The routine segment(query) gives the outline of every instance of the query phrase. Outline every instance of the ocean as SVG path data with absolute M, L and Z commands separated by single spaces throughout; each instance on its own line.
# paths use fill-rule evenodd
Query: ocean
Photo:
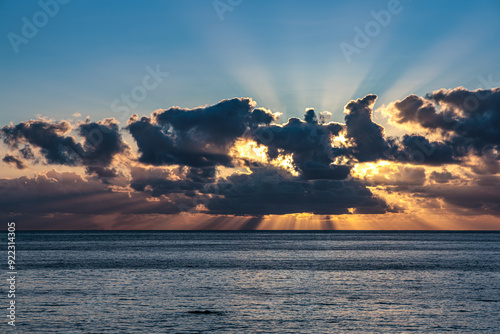
M 498 333 L 500 326 L 500 232 L 290 232 L 246 231 L 236 232 L 72 231 L 68 232 L 16 232 L 16 328 L 7 325 L 7 283 L 3 284 L 1 301 L 5 313 L 0 332 L 33 333 L 352 333 Z

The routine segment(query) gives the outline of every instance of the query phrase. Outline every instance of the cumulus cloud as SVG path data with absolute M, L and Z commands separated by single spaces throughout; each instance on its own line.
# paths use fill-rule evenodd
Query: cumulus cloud
M 384 137 L 384 128 L 373 122 L 372 118 L 373 106 L 377 98 L 375 94 L 370 94 L 361 99 L 349 102 L 345 107 L 346 137 L 352 139 L 355 144 L 352 149 L 355 156 L 360 162 L 375 161 L 384 157 L 389 149 L 388 145 Z
M 25 121 L 15 125 L 4 126 L 0 131 L 0 135 L 7 146 L 23 155 L 25 159 L 33 160 L 36 164 L 39 160 L 33 152 L 32 147 L 39 149 L 47 164 L 54 164 L 74 166 L 81 165 L 86 166 L 88 173 L 94 173 L 98 175 L 111 177 L 113 169 L 108 168 L 116 155 L 129 151 L 129 145 L 123 141 L 118 124 L 114 119 L 107 119 L 97 122 L 88 121 L 81 123 L 75 128 L 67 121 L 56 122 L 43 119 Z M 76 142 L 75 137 L 68 135 L 74 128 L 83 139 L 83 143 Z
M 267 154 L 269 159 L 275 159 L 281 156 L 291 155 L 296 170 L 300 172 L 305 179 L 335 179 L 339 180 L 344 179 L 349 175 L 350 167 L 345 165 L 333 165 L 336 155 L 332 147 L 332 138 L 338 135 L 345 127 L 341 124 L 332 122 L 319 124 L 317 118 L 313 109 L 307 109 L 303 121 L 297 118 L 290 118 L 287 123 L 280 125 L 274 125 L 260 126 L 251 132 L 251 137 L 258 143 L 267 147 Z
M 219 165 L 231 166 L 231 159 L 228 154 L 230 146 L 250 128 L 256 127 L 261 124 L 269 124 L 276 119 L 276 115 L 262 108 L 255 108 L 256 103 L 252 99 L 246 98 L 236 98 L 228 100 L 224 100 L 215 105 L 191 109 L 175 107 L 153 113 L 151 117 L 138 118 L 135 114 L 130 120 L 127 128 L 136 141 L 141 154 L 139 161 L 153 165 L 167 165 L 180 164 L 195 167 L 203 167 Z
M 73 137 L 64 136 L 73 128 L 68 121 L 52 122 L 42 119 L 18 123 L 17 125 L 4 126 L 0 133 L 4 141 L 9 147 L 17 149 L 20 145 L 25 144 L 31 145 L 40 148 L 42 154 L 49 164 L 66 164 L 71 165 L 75 164 L 75 160 L 74 149 L 76 145 Z M 29 150 L 31 146 L 27 146 Z
M 457 153 L 449 143 L 441 141 L 430 141 L 423 136 L 417 135 L 404 135 L 402 139 L 395 142 L 393 142 L 392 155 L 394 160 L 416 164 L 438 165 L 456 163 L 460 161 L 457 156 Z
M 443 155 L 449 157 L 436 163 L 444 163 L 448 160 L 458 160 L 470 154 L 481 156 L 492 150 L 497 151 L 500 144 L 500 88 L 482 89 L 471 91 L 461 87 L 453 89 L 443 89 L 435 91 L 424 98 L 411 95 L 401 101 L 397 101 L 391 104 L 384 110 L 390 117 L 390 121 L 396 124 L 408 125 L 415 131 L 423 130 L 427 135 L 439 135 L 441 139 L 440 148 L 436 147 L 436 156 Z M 496 160 L 498 160 L 498 154 L 494 153 Z M 429 145 L 435 146 L 434 142 Z
M 424 129 L 450 131 L 454 129 L 457 126 L 456 113 L 452 112 L 447 114 L 441 113 L 437 110 L 434 104 L 430 101 L 412 94 L 401 101 L 396 101 L 389 107 L 391 119 L 392 122 L 399 124 L 409 124 L 418 125 Z

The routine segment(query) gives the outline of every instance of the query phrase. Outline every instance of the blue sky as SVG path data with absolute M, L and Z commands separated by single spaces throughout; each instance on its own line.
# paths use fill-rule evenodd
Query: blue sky
M 227 228 L 293 229 L 341 227 L 347 229 L 499 229 L 500 163 L 500 1 L 430 1 L 418 0 L 342 1 L 173 0 L 169 1 L 75 0 L 0 1 L 0 160 L 0 214 L 26 222 L 25 228 L 133 228 L 204 229 L 223 216 L 233 221 Z M 315 116 L 329 110 L 332 123 L 317 122 Z M 129 117 L 133 114 L 147 115 L 163 107 L 152 118 Z M 102 120 L 114 116 L 121 124 Z M 180 213 L 189 212 L 187 223 Z M 481 95 L 470 91 L 482 87 Z M 304 118 L 306 108 L 315 108 Z
M 221 21 L 212 1 L 72 1 L 59 7 L 57 14 L 50 18 L 26 44 L 20 44 L 16 54 L 8 37 L 10 32 L 22 36 L 23 16 L 31 22 L 41 7 L 37 1 L 0 1 L 0 60 L 1 123 L 19 122 L 39 115 L 57 119 L 70 119 L 76 111 L 95 120 L 117 115 L 109 105 L 142 83 L 148 68 L 158 67 L 169 75 L 130 111 L 143 115 L 175 105 L 189 107 L 216 103 L 222 99 L 234 97 L 252 97 L 260 106 L 283 112 L 285 117 L 302 116 L 306 107 L 314 107 L 318 112 L 327 110 L 333 113 L 333 120 L 343 121 L 342 108 L 351 98 L 360 98 L 369 93 L 380 95 L 376 106 L 403 98 L 410 93 L 422 95 L 437 89 L 461 86 L 471 89 L 494 87 L 478 79 L 491 77 L 494 82 L 500 82 L 500 1 L 400 1 L 400 13 L 391 15 L 390 20 L 348 64 L 339 46 L 342 42 L 354 45 L 355 27 L 364 30 L 367 23 L 374 21 L 371 11 L 387 10 L 389 1 L 358 1 L 354 2 L 320 1 L 243 1 L 224 13 Z

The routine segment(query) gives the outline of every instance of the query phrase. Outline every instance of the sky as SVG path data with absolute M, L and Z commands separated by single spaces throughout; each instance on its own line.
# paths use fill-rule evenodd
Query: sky
M 500 3 L 496 1 L 277 1 L 224 0 L 116 1 L 43 0 L 39 1 L 0 1 L 0 140 L 0 215 L 27 229 L 303 229 L 500 230 L 500 62 Z

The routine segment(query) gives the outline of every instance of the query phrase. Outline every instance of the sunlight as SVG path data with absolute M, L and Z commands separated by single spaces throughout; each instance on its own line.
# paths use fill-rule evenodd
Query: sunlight
M 359 163 L 354 166 L 352 170 L 351 175 L 356 178 L 363 179 L 367 178 L 368 177 L 372 177 L 380 174 L 381 170 L 381 167 L 388 166 L 392 164 L 386 161 L 379 161 L 376 163 Z
M 279 167 L 287 171 L 293 175 L 298 176 L 299 174 L 294 165 L 293 161 L 292 154 L 285 154 L 283 150 L 278 150 L 279 154 L 277 158 L 270 160 L 267 155 L 268 150 L 267 146 L 260 145 L 256 142 L 252 140 L 242 139 L 238 139 L 235 143 L 229 154 L 235 158 L 245 159 L 263 164 L 270 164 L 273 166 Z
M 261 145 L 254 141 L 240 138 L 235 143 L 231 149 L 230 155 L 236 158 L 242 158 L 251 160 L 257 162 L 264 163 L 268 163 L 267 153 L 268 149 L 267 146 Z
M 336 147 L 338 148 L 342 147 L 346 147 L 348 142 L 348 139 L 342 133 L 337 136 L 332 136 L 332 147 Z

